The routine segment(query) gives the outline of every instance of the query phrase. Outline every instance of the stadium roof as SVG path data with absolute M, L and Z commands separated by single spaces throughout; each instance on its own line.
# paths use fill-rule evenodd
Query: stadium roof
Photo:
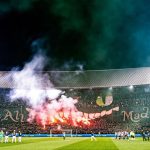
M 150 67 L 147 67 L 143 68 L 138 68 L 118 69 L 104 70 L 84 71 L 56 71 L 42 72 L 43 74 L 47 73 L 49 76 L 49 78 L 56 88 L 87 88 L 92 87 L 90 88 L 103 87 L 118 87 L 122 86 L 139 85 L 143 85 L 150 84 Z M 0 74 L 0 87 L 3 88 L 15 88 L 14 83 L 13 85 L 13 80 L 11 77 L 11 75 L 15 72 L 5 72 L 1 71 Z

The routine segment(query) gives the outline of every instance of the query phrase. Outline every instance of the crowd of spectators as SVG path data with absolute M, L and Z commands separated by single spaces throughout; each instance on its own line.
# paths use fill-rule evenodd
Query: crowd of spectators
M 88 113 L 94 112 L 96 113 L 106 109 L 107 110 L 107 107 L 101 107 L 96 104 L 96 100 L 98 96 L 102 97 L 104 102 L 107 95 L 107 94 L 111 94 L 113 97 L 113 102 L 108 108 L 112 108 L 116 106 L 119 106 L 119 112 L 115 112 L 111 115 L 98 118 L 95 119 L 90 121 L 90 125 L 83 125 L 83 124 L 74 127 L 68 124 L 59 124 L 55 123 L 55 124 L 48 125 L 44 127 L 35 123 L 30 124 L 27 122 L 8 122 L 10 121 L 1 122 L 0 127 L 1 128 L 8 130 L 8 132 L 12 132 L 14 130 L 20 130 L 24 133 L 35 133 L 33 134 L 49 133 L 51 129 L 56 129 L 55 132 L 58 133 L 61 131 L 57 130 L 57 126 L 60 125 L 62 129 L 71 129 L 73 134 L 86 133 L 90 133 L 92 129 L 93 133 L 101 133 L 99 134 L 108 133 L 115 133 L 116 131 L 123 130 L 133 130 L 137 133 L 138 133 L 144 128 L 148 128 L 150 127 L 150 123 L 149 119 L 145 120 L 144 119 L 139 121 L 140 122 L 133 122 L 128 117 L 126 121 L 123 121 L 123 116 L 122 111 L 126 111 L 128 112 L 132 111 L 137 112 L 139 111 L 142 112 L 144 107 L 147 107 L 150 111 L 150 87 L 146 86 L 138 86 L 133 88 L 132 90 L 127 87 L 119 88 L 115 88 L 111 89 L 107 88 L 85 89 L 66 89 L 65 92 L 66 96 L 76 98 L 78 99 L 78 103 L 76 105 L 77 109 L 80 111 Z M 17 108 L 21 108 L 22 105 L 24 109 L 26 104 L 22 101 L 18 100 L 13 102 L 10 102 L 8 94 L 9 94 L 10 89 L 0 89 L 0 120 L 2 115 L 2 110 L 9 108 L 13 108 L 13 109 Z M 150 116 L 150 112 L 148 112 L 149 114 Z M 26 113 L 28 112 L 23 112 Z

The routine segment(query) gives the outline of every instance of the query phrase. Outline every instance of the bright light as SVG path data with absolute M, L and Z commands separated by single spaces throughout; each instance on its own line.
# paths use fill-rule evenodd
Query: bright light
M 132 85 L 130 85 L 129 88 L 131 90 L 133 90 L 134 86 Z
M 112 90 L 114 88 L 110 87 L 109 90 Z

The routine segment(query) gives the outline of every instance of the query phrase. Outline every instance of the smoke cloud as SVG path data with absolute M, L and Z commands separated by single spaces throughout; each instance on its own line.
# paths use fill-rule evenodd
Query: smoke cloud
M 134 67 L 149 66 L 149 29 L 150 19 L 149 21 L 150 13 L 149 9 L 150 3 L 146 0 L 128 0 L 124 1 L 120 0 L 114 0 L 110 2 L 110 0 L 80 0 L 80 2 L 77 0 L 68 1 L 62 0 L 63 1 L 56 0 L 52 6 L 52 10 L 54 14 L 63 18 L 61 21 L 62 33 L 64 37 L 67 33 L 71 32 L 73 36 L 77 36 L 80 40 L 79 48 L 80 50 L 80 58 L 84 57 L 86 64 L 87 69 L 104 69 L 121 68 Z M 76 41 L 76 46 L 78 45 L 78 41 Z M 79 50 L 75 50 L 77 54 Z M 121 61 L 123 57 L 124 61 Z M 71 51 L 74 53 L 74 50 Z M 76 49 L 79 47 L 75 47 Z
M 57 122 L 68 122 L 75 126 L 79 123 L 83 123 L 87 124 L 89 123 L 88 119 L 84 117 L 82 113 L 78 111 L 75 105 L 78 101 L 77 100 L 70 97 L 64 96 L 65 92 L 54 88 L 54 87 L 50 80 L 48 75 L 43 73 L 43 69 L 46 64 L 46 57 L 40 53 L 37 53 L 30 62 L 26 63 L 24 67 L 21 71 L 14 71 L 11 73 L 11 77 L 13 81 L 14 85 L 13 84 L 14 88 L 13 91 L 12 89 L 9 96 L 12 101 L 19 100 L 24 101 L 28 104 L 29 108 L 27 108 L 29 115 L 28 121 L 31 122 L 35 120 L 40 124 L 44 125 L 49 124 L 51 124 Z
M 44 74 L 40 71 L 42 71 L 44 66 L 45 66 L 46 61 L 46 57 L 45 57 L 39 53 L 40 54 L 38 54 L 34 56 L 32 61 L 26 64 L 25 64 L 24 68 L 20 71 L 15 71 L 12 75 L 13 82 L 14 84 L 15 90 L 12 91 L 10 95 L 12 100 L 21 98 L 28 102 L 31 106 L 36 107 L 39 105 L 43 104 L 47 96 L 50 99 L 55 99 L 59 95 L 61 91 L 59 90 L 54 90 L 53 88 L 53 84 L 51 83 L 47 74 Z
M 33 41 L 38 38 L 47 38 L 47 48 L 43 50 L 49 56 L 55 58 L 55 66 L 51 65 L 48 69 L 61 68 L 62 64 L 69 61 L 84 63 L 84 68 L 89 70 L 98 69 L 106 69 L 119 68 L 136 67 L 149 66 L 149 39 L 150 9 L 149 11 L 150 2 L 146 0 L 128 0 L 124 1 L 120 0 L 114 0 L 110 2 L 110 0 L 68 0 L 70 1 L 62 0 L 23 0 L 21 1 L 11 0 L 3 1 L 0 2 L 0 11 L 3 17 L 7 19 L 0 22 L 6 21 L 6 25 L 0 26 L 2 29 L 7 27 L 8 21 L 6 20 L 16 20 L 12 27 L 9 26 L 9 31 L 4 33 L 1 38 L 3 39 L 4 35 L 9 36 L 9 32 L 15 38 L 10 41 L 17 44 L 12 44 L 11 47 L 16 45 L 15 50 L 18 45 L 17 43 L 23 43 L 18 49 L 24 48 L 27 45 L 28 41 Z M 14 9 L 17 13 L 11 13 Z M 7 39 L 3 43 L 8 43 Z M 50 44 L 52 48 L 48 48 Z M 10 17 L 9 17 L 8 13 L 10 13 Z M 11 27 L 13 31 L 10 31 Z M 124 61 L 121 61 L 123 57 Z M 17 37 L 19 36 L 24 38 Z M 14 40 L 17 39 L 17 42 Z
M 25 11 L 31 8 L 31 7 L 33 3 L 34 2 L 38 0 L 20 0 L 22 1 L 14 0 L 1 0 L 0 3 L 0 13 L 6 13 L 12 10 Z

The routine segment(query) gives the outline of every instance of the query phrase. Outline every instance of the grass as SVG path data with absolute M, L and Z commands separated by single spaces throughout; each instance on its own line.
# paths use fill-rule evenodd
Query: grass
M 141 138 L 137 138 L 137 139 L 133 141 L 121 140 L 115 140 L 111 138 L 106 138 L 102 137 L 104 138 L 97 138 L 97 141 L 90 141 L 90 138 L 66 138 L 65 142 L 62 138 L 25 138 L 21 139 L 24 141 L 21 143 L 0 143 L 0 150 L 150 150 L 150 141 L 147 141 L 143 142 Z

